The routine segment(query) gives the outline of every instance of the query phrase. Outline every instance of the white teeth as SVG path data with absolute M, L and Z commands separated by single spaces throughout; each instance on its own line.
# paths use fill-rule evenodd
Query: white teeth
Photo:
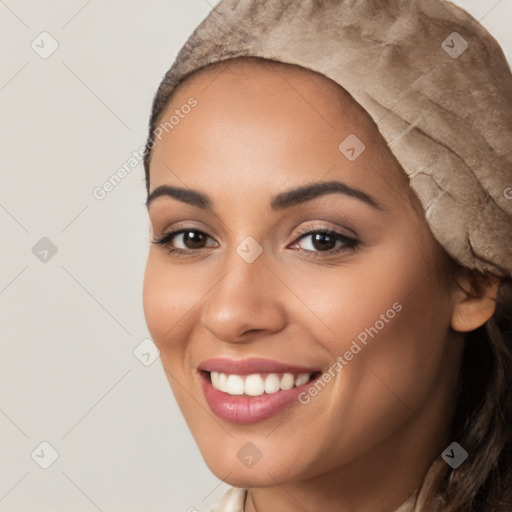
M 231 395 L 239 395 L 260 396 L 265 393 L 270 394 L 275 393 L 281 390 L 287 390 L 291 389 L 295 386 L 300 386 L 306 383 L 310 380 L 312 374 L 306 373 L 299 374 L 295 376 L 289 372 L 282 375 L 273 373 L 269 374 L 264 378 L 259 374 L 254 374 L 243 376 L 232 374 L 231 375 L 218 372 L 211 372 L 211 383 L 214 388 Z
M 299 374 L 298 376 L 295 380 L 295 386 L 298 387 L 308 382 L 310 378 L 310 374 L 306 373 L 302 373 L 304 374 Z
M 227 392 L 227 378 L 226 374 L 219 374 L 219 387 L 218 389 L 224 392 Z
M 265 389 L 264 388 L 264 382 L 260 375 L 254 374 L 246 377 L 245 382 L 245 394 L 252 396 L 259 396 L 263 394 Z
M 280 381 L 279 377 L 275 374 L 269 374 L 265 379 L 264 388 L 265 386 L 265 392 L 268 394 L 274 393 L 280 390 Z
M 220 389 L 220 382 L 219 373 L 217 372 L 211 372 L 211 379 L 213 387 L 217 388 L 215 389 Z
M 287 390 L 293 388 L 295 383 L 295 379 L 293 375 L 288 373 L 285 373 L 281 379 L 280 384 L 280 388 L 283 390 Z
M 240 395 L 244 394 L 244 380 L 241 376 L 237 375 L 229 375 L 227 379 L 227 388 L 226 392 L 232 395 Z

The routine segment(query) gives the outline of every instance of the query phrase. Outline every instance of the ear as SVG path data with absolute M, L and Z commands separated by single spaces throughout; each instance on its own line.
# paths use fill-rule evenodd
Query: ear
M 455 278 L 459 289 L 455 293 L 455 302 L 451 322 L 451 326 L 455 331 L 462 332 L 468 332 L 476 329 L 481 326 L 491 318 L 495 311 L 497 294 L 500 282 L 499 278 L 489 275 L 485 276 L 480 274 L 476 274 L 467 269 L 461 269 L 457 274 Z

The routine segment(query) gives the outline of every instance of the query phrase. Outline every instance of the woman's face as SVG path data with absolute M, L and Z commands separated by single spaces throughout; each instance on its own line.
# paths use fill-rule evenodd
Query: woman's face
M 144 309 L 149 331 L 161 354 L 162 364 L 179 405 L 211 471 L 234 486 L 265 486 L 314 478 L 332 472 L 355 476 L 360 468 L 382 472 L 413 457 L 431 460 L 444 449 L 444 428 L 449 421 L 461 344 L 449 328 L 452 310 L 451 287 L 439 276 L 448 259 L 434 240 L 404 174 L 366 113 L 342 90 L 326 78 L 294 66 L 259 64 L 235 60 L 198 72 L 176 92 L 161 121 L 175 117 L 153 149 L 149 192 L 160 191 L 148 204 L 153 238 L 186 229 L 167 240 L 167 246 L 151 244 L 144 281 Z

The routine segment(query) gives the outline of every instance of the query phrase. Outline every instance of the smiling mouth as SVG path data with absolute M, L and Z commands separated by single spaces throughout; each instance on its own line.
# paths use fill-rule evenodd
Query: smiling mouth
M 303 373 L 257 373 L 244 375 L 223 373 L 212 371 L 204 371 L 202 372 L 216 390 L 223 392 L 229 395 L 261 396 L 267 394 L 274 394 L 280 391 L 284 391 L 307 384 L 316 378 L 321 372 Z

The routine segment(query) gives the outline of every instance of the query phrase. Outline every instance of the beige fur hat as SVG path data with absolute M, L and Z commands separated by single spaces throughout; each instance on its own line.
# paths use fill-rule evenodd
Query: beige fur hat
M 462 265 L 503 277 L 512 275 L 512 77 L 502 50 L 492 36 L 465 11 L 444 0 L 223 0 L 194 31 L 160 84 L 150 125 L 149 145 L 158 118 L 176 86 L 189 74 L 208 64 L 240 56 L 254 56 L 302 66 L 322 74 L 338 83 L 370 114 L 390 148 L 409 177 L 410 185 L 421 201 L 427 221 L 435 237 L 451 256 Z

